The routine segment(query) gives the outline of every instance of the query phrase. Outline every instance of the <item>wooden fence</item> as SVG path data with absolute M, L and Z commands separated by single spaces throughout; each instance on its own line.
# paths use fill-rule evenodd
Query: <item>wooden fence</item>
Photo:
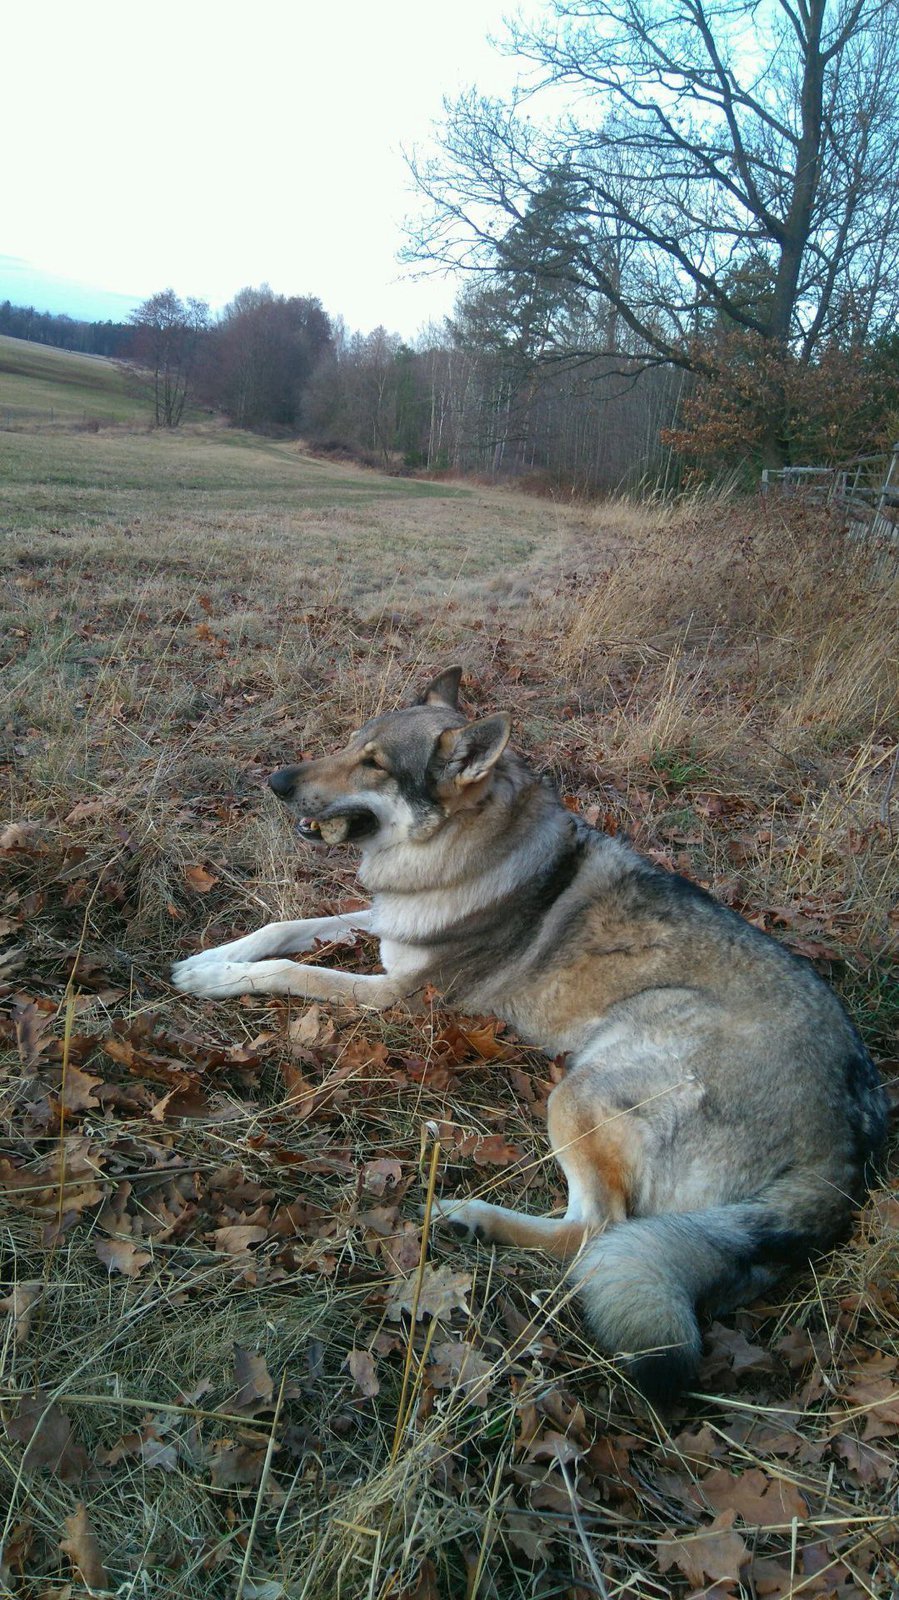
M 872 543 L 884 556 L 893 555 L 899 561 L 899 442 L 889 451 L 881 454 L 858 457 L 834 467 L 814 466 L 792 466 L 777 470 L 767 469 L 762 473 L 762 492 L 767 495 L 776 490 L 787 495 L 800 494 L 831 506 L 845 514 L 847 534 L 850 538 Z

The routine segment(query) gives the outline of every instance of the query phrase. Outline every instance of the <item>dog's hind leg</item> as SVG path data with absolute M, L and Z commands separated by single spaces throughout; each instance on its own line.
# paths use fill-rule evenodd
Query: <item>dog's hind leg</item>
M 476 1198 L 457 1203 L 435 1202 L 433 1212 L 438 1219 L 469 1238 L 526 1249 L 539 1249 L 560 1260 L 566 1260 L 577 1254 L 587 1237 L 596 1232 L 598 1224 L 592 1226 L 567 1214 L 563 1217 L 535 1216 L 494 1205 Z
M 580 1089 L 576 1074 L 556 1087 L 548 1102 L 548 1129 L 553 1153 L 567 1178 L 569 1192 L 567 1210 L 562 1217 L 538 1217 L 500 1207 L 475 1198 L 458 1203 L 440 1202 L 436 1209 L 441 1219 L 473 1236 L 495 1243 L 543 1250 L 561 1260 L 575 1255 L 588 1237 L 608 1223 L 624 1220 L 641 1155 L 632 1117 L 607 1112 Z
M 369 909 L 333 916 L 272 923 L 238 939 L 200 952 L 173 965 L 172 978 L 174 986 L 188 992 L 207 992 L 194 987 L 197 982 L 203 982 L 207 970 L 231 963 L 254 963 L 276 956 L 310 950 L 320 941 L 347 942 L 353 933 L 369 931 L 372 913 Z

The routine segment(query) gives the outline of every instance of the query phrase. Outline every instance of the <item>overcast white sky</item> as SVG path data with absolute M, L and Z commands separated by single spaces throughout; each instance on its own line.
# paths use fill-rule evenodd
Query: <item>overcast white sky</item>
M 515 65 L 488 45 L 515 0 L 263 0 L 232 7 L 207 0 L 157 0 L 149 7 L 122 0 L 13 0 L 3 15 L 5 157 L 0 218 L 0 296 L 41 305 L 75 293 L 53 277 L 138 300 L 167 285 L 222 306 L 243 285 L 268 281 L 277 292 L 317 294 L 329 312 L 366 331 L 380 322 L 410 338 L 424 322 L 451 309 L 454 288 L 442 279 L 418 283 L 397 262 L 402 220 L 415 206 L 400 148 L 426 140 L 442 99 L 474 82 L 487 92 L 501 92 L 514 82 Z M 110 299 L 89 314 L 121 315 L 126 302 Z

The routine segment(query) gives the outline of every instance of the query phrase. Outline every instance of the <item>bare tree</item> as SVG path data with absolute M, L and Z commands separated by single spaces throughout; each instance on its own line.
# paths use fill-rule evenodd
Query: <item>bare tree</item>
M 180 424 L 188 398 L 200 340 L 209 323 L 209 308 L 205 302 L 192 298 L 183 301 L 169 288 L 153 295 L 134 311 L 130 319 L 136 330 L 134 355 L 137 361 L 151 370 L 153 376 L 156 425 L 174 428 Z
M 302 424 L 304 395 L 316 366 L 331 353 L 332 341 L 331 323 L 317 298 L 276 295 L 266 283 L 257 288 L 243 287 L 224 311 L 211 334 L 203 379 L 204 390 L 240 427 L 295 430 Z
M 469 93 L 448 108 L 437 157 L 412 159 L 412 171 L 429 205 L 410 242 L 414 259 L 520 276 L 534 270 L 532 214 L 565 172 L 568 215 L 555 214 L 562 249 L 542 253 L 539 270 L 596 305 L 592 351 L 703 371 L 708 333 L 723 322 L 788 358 L 808 362 L 830 342 L 864 341 L 895 318 L 899 263 L 899 0 L 554 0 L 541 23 L 512 25 L 508 47 L 533 68 L 530 86 L 509 106 Z M 772 460 L 783 454 L 782 423 L 775 406 L 764 451 Z

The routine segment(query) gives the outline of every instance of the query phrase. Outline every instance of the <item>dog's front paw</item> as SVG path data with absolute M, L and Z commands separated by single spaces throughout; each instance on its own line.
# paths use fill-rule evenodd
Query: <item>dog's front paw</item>
M 208 971 L 221 963 L 222 957 L 217 949 L 207 949 L 174 963 L 171 968 L 171 979 L 174 986 L 189 992 L 193 992 L 193 984 L 204 970 Z
M 215 951 L 207 951 L 174 964 L 172 968 L 171 979 L 173 986 L 181 991 L 205 998 L 225 998 L 253 992 L 251 964 L 217 959 Z

